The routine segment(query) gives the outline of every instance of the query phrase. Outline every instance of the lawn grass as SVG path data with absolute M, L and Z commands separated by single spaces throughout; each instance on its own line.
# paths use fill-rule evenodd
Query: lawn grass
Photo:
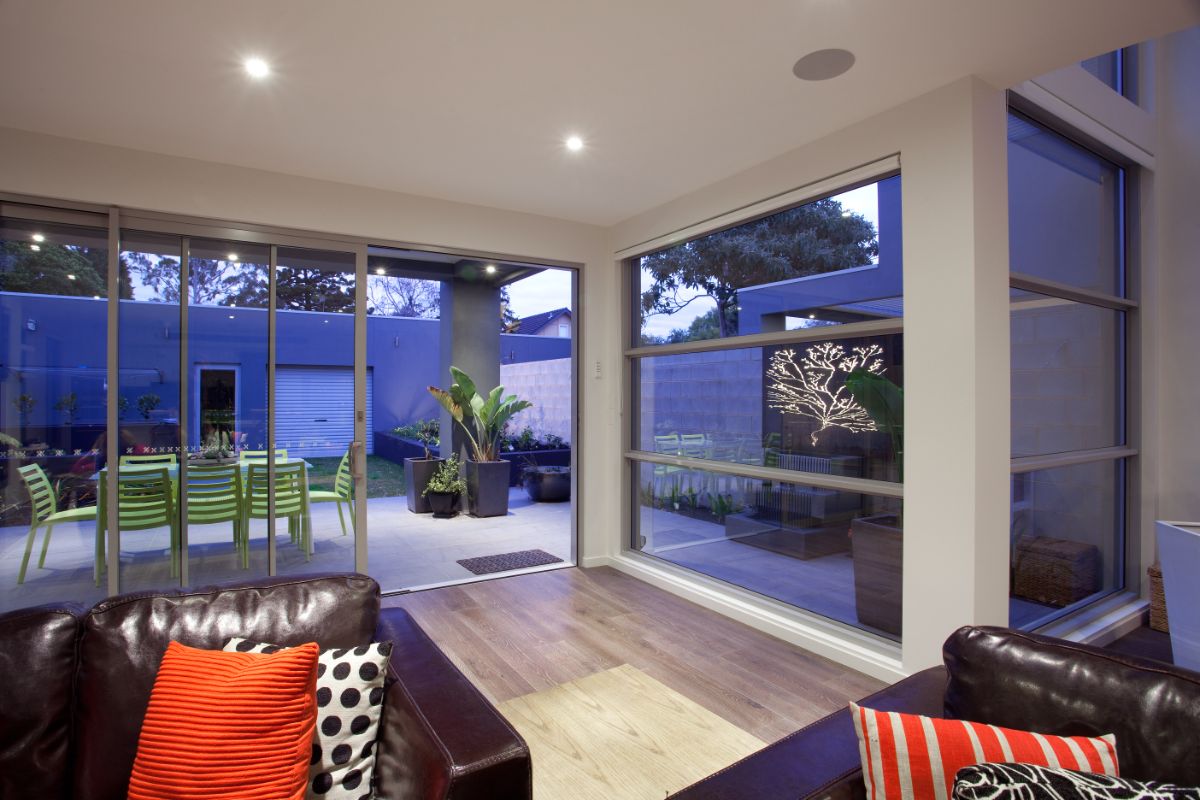
M 367 499 L 402 496 L 407 491 L 403 466 L 379 456 L 367 455 Z M 310 488 L 317 490 L 333 490 L 340 457 L 310 457 L 305 459 L 311 466 L 308 472 Z

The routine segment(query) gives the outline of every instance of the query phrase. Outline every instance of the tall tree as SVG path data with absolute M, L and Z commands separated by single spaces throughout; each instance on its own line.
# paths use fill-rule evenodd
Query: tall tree
M 368 313 L 390 316 L 436 319 L 440 317 L 440 283 L 436 281 L 404 277 L 380 276 L 369 276 L 367 293 L 368 297 Z
M 511 299 L 508 285 L 503 285 L 500 290 L 500 324 L 501 332 L 508 332 L 514 329 L 519 321 L 519 317 L 511 310 Z
M 755 285 L 867 265 L 879 253 L 875 227 L 861 215 L 844 213 L 841 202 L 826 198 L 643 257 L 640 265 L 653 277 L 653 285 L 642 294 L 641 303 L 644 314 L 674 314 L 701 297 L 711 298 L 716 304 L 715 314 L 721 338 L 736 334 L 737 290 Z
M 42 243 L 36 251 L 27 243 L 18 241 L 5 241 L 0 249 L 0 290 L 66 296 L 105 296 L 107 283 L 106 256 L 102 251 L 93 251 L 89 248 L 49 243 Z M 127 271 L 121 268 L 121 297 L 131 297 Z

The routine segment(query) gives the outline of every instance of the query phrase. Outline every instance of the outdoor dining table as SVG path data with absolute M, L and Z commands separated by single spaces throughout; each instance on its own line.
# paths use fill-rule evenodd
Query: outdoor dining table
M 104 467 L 90 476 L 90 480 L 98 484 L 96 524 L 96 577 L 98 581 L 100 571 L 100 564 L 105 560 L 104 551 L 104 539 L 107 519 L 105 481 L 110 468 Z M 180 468 L 178 464 L 164 463 L 118 465 L 119 475 L 135 475 L 166 470 L 178 497 L 178 483 Z M 304 464 L 306 480 L 302 481 L 302 490 L 304 494 L 304 508 L 309 508 L 307 475 L 312 465 L 304 459 L 296 458 L 278 459 L 274 462 L 276 466 Z M 266 464 L 261 460 L 251 461 L 241 460 L 237 462 L 244 481 L 248 475 L 250 464 Z M 201 466 L 210 466 L 213 462 L 206 462 Z

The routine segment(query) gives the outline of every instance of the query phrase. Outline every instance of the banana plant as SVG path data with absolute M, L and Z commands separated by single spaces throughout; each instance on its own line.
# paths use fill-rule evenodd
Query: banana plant
M 450 370 L 454 382 L 447 390 L 429 385 L 428 390 L 450 415 L 452 419 L 462 427 L 468 438 L 474 462 L 499 462 L 499 441 L 508 420 L 517 413 L 532 406 L 531 402 L 519 399 L 514 395 L 504 396 L 504 386 L 496 386 L 486 397 L 480 394 L 471 378 L 461 370 L 451 365 Z
M 904 424 L 904 403 L 903 390 L 888 378 L 872 373 L 865 369 L 859 368 L 852 371 L 845 380 L 845 386 L 859 405 L 864 408 L 879 430 L 886 432 L 890 438 L 897 465 L 899 480 L 903 482 Z

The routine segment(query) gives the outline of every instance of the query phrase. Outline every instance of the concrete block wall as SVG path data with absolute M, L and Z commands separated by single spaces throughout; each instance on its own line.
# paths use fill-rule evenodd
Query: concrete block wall
M 509 430 L 515 435 L 528 425 L 538 437 L 553 433 L 568 442 L 572 440 L 572 380 L 571 359 L 567 357 L 547 360 L 500 364 L 500 381 L 507 393 L 532 401 L 533 407 L 515 415 L 509 423 Z

